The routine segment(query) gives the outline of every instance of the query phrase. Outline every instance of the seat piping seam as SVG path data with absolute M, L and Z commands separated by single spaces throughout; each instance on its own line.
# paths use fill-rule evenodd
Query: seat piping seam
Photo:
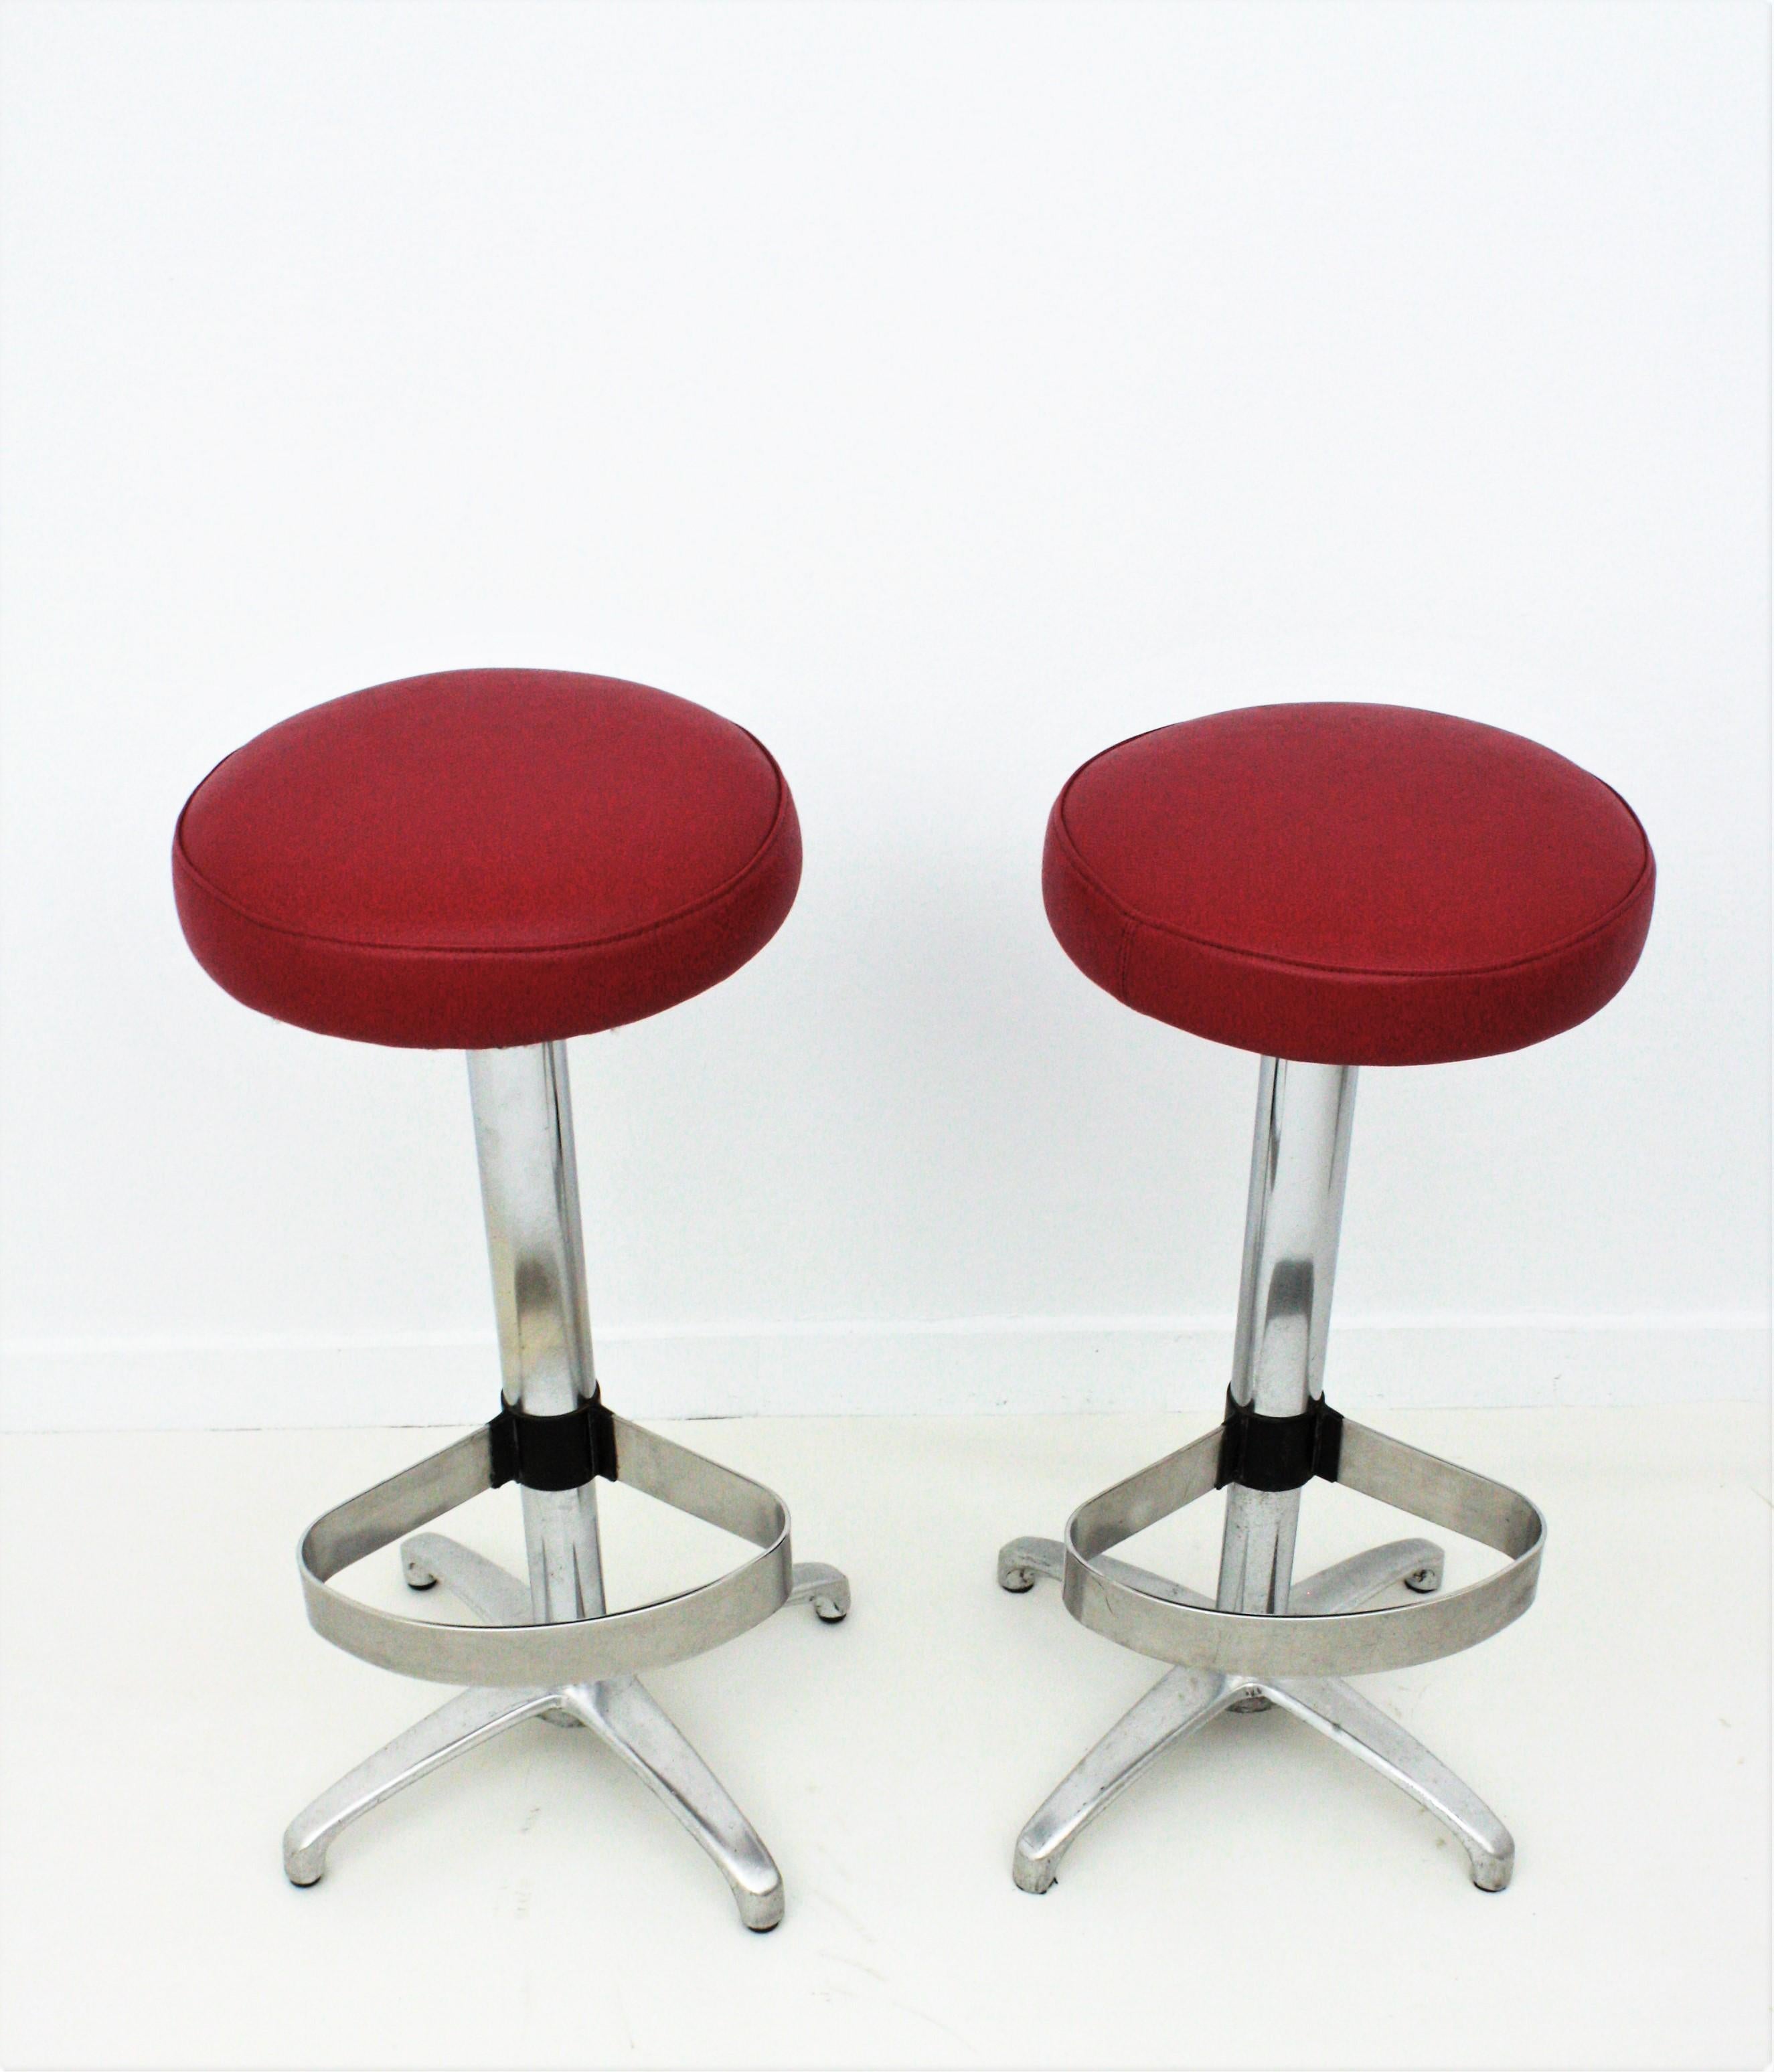
M 1596 923 L 1546 948 L 1501 962 L 1485 965 L 1393 969 L 1319 964 L 1217 941 L 1137 911 L 1112 891 L 1083 860 L 1064 819 L 1064 801 L 1075 779 L 1069 781 L 1056 808 L 1053 823 L 1067 861 L 1085 883 L 1109 905 L 1122 921 L 1124 932 L 1121 964 L 1124 979 L 1131 929 L 1146 928 L 1199 948 L 1248 962 L 1332 978 L 1412 981 L 1489 976 L 1541 963 L 1567 953 L 1607 931 L 1637 898 L 1654 861 L 1637 815 L 1611 787 L 1604 786 L 1632 819 L 1644 854 L 1632 886 Z
M 175 850 L 184 869 L 207 894 L 252 926 L 305 944 L 378 956 L 498 960 L 555 956 L 614 947 L 663 933 L 725 899 L 754 874 L 778 837 L 785 820 L 788 792 L 780 768 L 768 750 L 745 730 L 740 729 L 766 758 L 776 777 L 778 796 L 773 820 L 759 845 L 741 868 L 713 891 L 653 922 L 609 935 L 549 944 L 489 948 L 476 945 L 409 944 L 326 935 L 265 919 L 224 892 L 192 861 L 184 843 L 184 823 L 191 800 L 181 812 L 175 832 Z

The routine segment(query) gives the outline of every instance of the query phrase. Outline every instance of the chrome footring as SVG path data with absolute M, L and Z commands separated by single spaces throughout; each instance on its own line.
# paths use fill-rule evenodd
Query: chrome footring
M 1253 1678 L 1347 1676 L 1422 1664 L 1475 1645 L 1520 1618 L 1534 1598 L 1545 1537 L 1545 1520 L 1534 1504 L 1508 1487 L 1345 1420 L 1337 1482 L 1506 1554 L 1509 1564 L 1489 1577 L 1415 1604 L 1371 1610 L 1332 1611 L 1307 1604 L 1305 1585 L 1286 1615 L 1227 1611 L 1126 1564 L 1101 1559 L 1109 1549 L 1216 1488 L 1221 1437 L 1219 1427 L 1080 1505 L 1067 1523 L 1061 1577 L 1066 1607 L 1083 1625 L 1126 1647 L 1179 1666 Z M 1022 1540 L 1006 1548 L 1000 1559 L 1018 1567 Z
M 614 1416 L 616 1479 L 760 1547 L 760 1554 L 713 1583 L 641 1607 L 538 1625 L 508 1620 L 480 1627 L 422 1620 L 376 1610 L 328 1586 L 339 1571 L 424 1526 L 493 1485 L 490 1437 L 485 1427 L 323 1515 L 302 1540 L 298 1565 L 310 1622 L 325 1638 L 361 1659 L 409 1676 L 446 1684 L 512 1688 L 593 1682 L 698 1656 L 760 1623 L 796 1593 L 788 1510 L 765 1486 L 619 1416 Z M 802 1593 L 828 1621 L 848 1610 L 848 1585 L 837 1571 L 817 1568 Z

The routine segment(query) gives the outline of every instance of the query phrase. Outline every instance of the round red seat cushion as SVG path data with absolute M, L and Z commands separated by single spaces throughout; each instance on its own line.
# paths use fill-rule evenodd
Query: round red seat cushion
M 180 815 L 172 851 L 175 900 L 188 944 L 212 978 L 250 1006 L 309 1030 L 389 1045 L 472 1049 L 521 1045 L 607 1029 L 658 1012 L 727 977 L 766 944 L 790 911 L 801 876 L 801 833 L 790 791 L 771 754 L 739 726 L 680 697 L 619 680 L 545 670 L 471 670 L 410 678 L 342 697 L 276 725 L 227 758 L 197 787 Z
M 1084 765 L 1063 788 L 1049 820 L 1043 876 L 1046 908 L 1057 939 L 1085 974 L 1136 1010 L 1226 1045 L 1303 1062 L 1361 1065 L 1440 1063 L 1511 1050 L 1547 1038 L 1593 1015 L 1624 984 L 1638 960 L 1653 912 L 1655 861 L 1638 819 L 1614 791 L 1564 758 L 1517 735 L 1443 714 L 1382 705 L 1319 703 L 1253 707 L 1163 728 L 1120 743 Z

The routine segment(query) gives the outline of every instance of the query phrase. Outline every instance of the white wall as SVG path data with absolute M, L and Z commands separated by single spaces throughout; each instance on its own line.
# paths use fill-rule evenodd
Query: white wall
M 804 891 L 781 936 L 734 981 L 655 1022 L 574 1045 L 594 1306 L 606 1383 L 634 1411 L 1212 1403 L 1224 1384 L 1256 1064 L 1130 1014 L 1073 972 L 1047 934 L 1037 881 L 1045 808 L 1079 760 L 1139 728 L 1260 699 L 1359 697 L 1431 705 L 1533 734 L 1607 778 L 1640 809 L 1660 857 L 1657 915 L 1639 975 L 1598 1020 L 1531 1053 L 1453 1067 L 1369 1073 L 1361 1092 L 1331 1383 L 1351 1403 L 1745 1393 L 1761 1385 L 1768 1253 L 1768 51 L 1761 6 L 891 6 L 14 4 L 5 10 L 5 1279 L 9 1416 L 22 1423 L 470 1417 L 494 1376 L 461 1061 L 331 1042 L 260 1019 L 215 989 L 182 947 L 166 853 L 183 796 L 222 753 L 292 709 L 389 676 L 465 664 L 545 664 L 636 676 L 703 701 L 759 731 L 789 772 L 806 830 Z

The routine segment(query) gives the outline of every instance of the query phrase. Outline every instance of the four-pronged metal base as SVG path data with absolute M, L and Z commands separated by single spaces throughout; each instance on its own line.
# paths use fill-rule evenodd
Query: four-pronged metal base
M 1171 1669 L 1122 1718 L 1048 1796 L 1018 1838 L 1013 1860 L 1014 1881 L 1026 1893 L 1043 1893 L 1054 1884 L 1060 1860 L 1081 1831 L 1167 1748 L 1224 1712 L 1263 1710 L 1274 1704 L 1305 1722 L 1406 1791 L 1448 1828 L 1471 1858 L 1472 1881 L 1483 1891 L 1501 1891 L 1510 1881 L 1514 1856 L 1513 1840 L 1494 1813 L 1420 1743 L 1340 1678 L 1259 1678 L 1178 1667 Z M 1393 1543 L 1353 1557 L 1292 1586 L 1288 1614 L 1321 1615 L 1356 1610 L 1397 1585 L 1425 1595 L 1439 1589 L 1443 1573 L 1443 1551 L 1426 1539 Z M 998 1555 L 998 1583 L 1010 1592 L 1028 1591 L 1038 1577 L 1064 1578 L 1066 1549 L 1056 1540 L 1023 1537 L 1008 1543 Z M 1212 1610 L 1214 1600 L 1113 1557 L 1100 1556 L 1097 1565 L 1120 1581 L 1172 1602 Z
M 539 1716 L 562 1725 L 588 1726 L 660 1798 L 727 1878 L 745 1926 L 759 1933 L 776 1926 L 784 1915 L 783 1883 L 776 1864 L 749 1821 L 635 1675 L 624 1675 L 553 1688 L 472 1688 L 463 1691 L 354 1769 L 297 1815 L 284 1835 L 286 1875 L 298 1886 L 314 1885 L 323 1877 L 328 1847 L 344 1827 L 422 1777 L 525 1720 Z M 533 1618 L 530 1586 L 492 1562 L 440 1534 L 423 1531 L 404 1541 L 401 1551 L 405 1581 L 416 1590 L 441 1583 L 474 1614 L 495 1626 L 527 1625 Z M 850 1610 L 850 1585 L 842 1572 L 821 1564 L 795 1564 L 788 1602 L 809 1602 L 824 1622 L 841 1622 Z

